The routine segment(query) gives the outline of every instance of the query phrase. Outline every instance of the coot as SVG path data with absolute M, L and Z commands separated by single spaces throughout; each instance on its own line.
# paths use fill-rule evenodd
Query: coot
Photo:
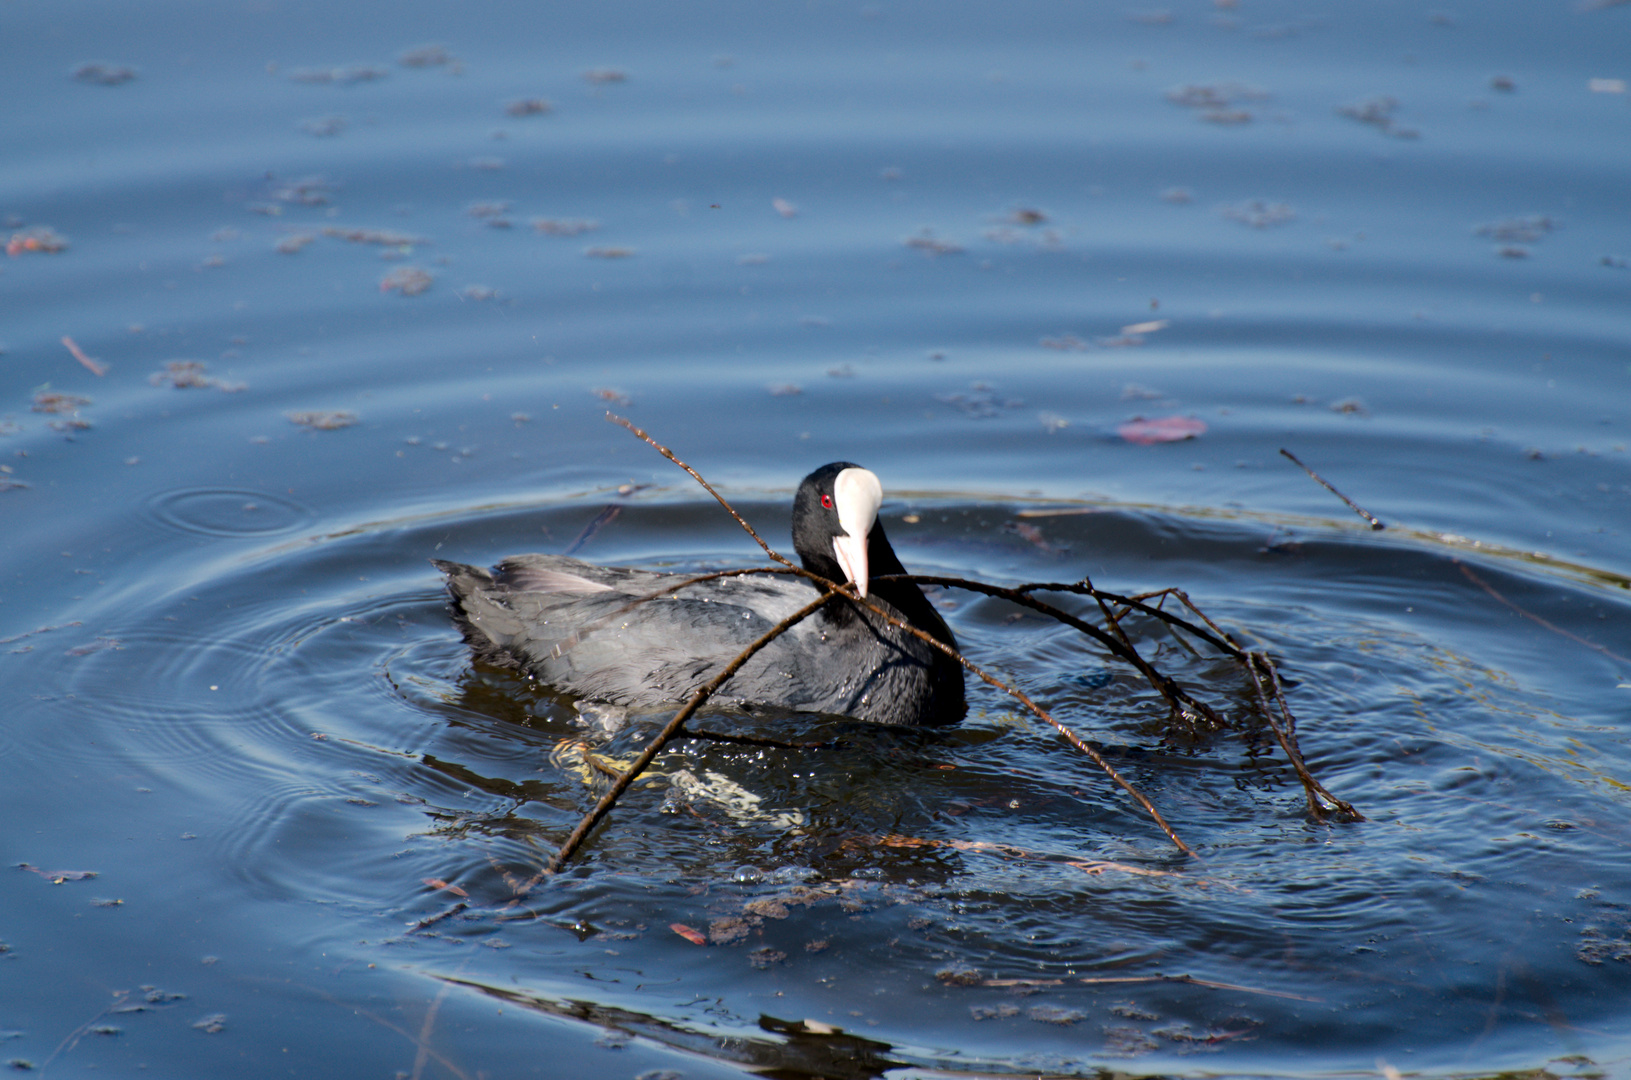
M 603 567 L 566 556 L 531 554 L 507 558 L 491 570 L 433 559 L 446 576 L 455 619 L 478 660 L 528 673 L 551 686 L 579 697 L 641 710 L 680 704 L 753 641 L 817 596 L 813 582 L 792 576 L 762 575 L 714 579 L 641 604 L 635 601 L 693 576 Z M 948 656 L 851 601 L 838 597 L 760 651 L 720 689 L 715 700 L 745 707 L 763 705 L 895 725 L 939 725 L 957 723 L 966 712 L 962 667 Z M 838 582 L 851 581 L 878 606 L 955 649 L 953 634 L 915 583 L 871 579 L 905 572 L 876 517 L 883 493 L 876 475 L 850 462 L 834 462 L 805 477 L 793 502 L 793 545 L 806 569 Z

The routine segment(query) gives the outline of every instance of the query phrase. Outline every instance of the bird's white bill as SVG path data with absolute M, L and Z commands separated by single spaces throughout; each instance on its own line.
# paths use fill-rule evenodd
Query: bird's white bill
M 834 480 L 834 495 L 835 509 L 841 525 L 847 535 L 834 537 L 835 556 L 850 580 L 854 582 L 860 595 L 864 598 L 868 593 L 869 570 L 867 555 L 867 538 L 875 522 L 882 499 L 881 484 L 875 474 L 863 468 L 849 468 L 841 471 Z

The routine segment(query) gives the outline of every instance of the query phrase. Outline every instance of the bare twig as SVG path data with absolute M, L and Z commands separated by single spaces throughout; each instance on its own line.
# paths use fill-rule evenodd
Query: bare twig
M 415 1058 L 409 1080 L 421 1080 L 430 1052 L 430 1036 L 434 1026 L 435 1018 L 443 1001 L 451 989 L 451 983 L 444 981 L 438 993 L 428 1007 L 416 1040 L 417 1046 Z
M 1254 692 L 1262 713 L 1304 786 L 1310 812 L 1320 818 L 1331 808 L 1351 816 L 1356 821 L 1366 820 L 1351 804 L 1334 796 L 1311 774 L 1303 760 L 1295 738 L 1294 723 L 1286 706 L 1284 695 L 1276 669 L 1266 653 L 1256 652 L 1250 654 L 1249 672 Z M 1280 704 L 1286 724 L 1276 718 L 1263 686 L 1263 680 L 1267 680 L 1273 695 Z M 1328 808 L 1320 803 L 1322 797 L 1332 805 Z
M 83 351 L 70 336 L 64 335 L 61 339 L 61 343 L 67 348 L 77 361 L 94 374 L 99 377 L 105 376 L 108 370 L 107 366 L 88 356 Z
M 1351 509 L 1370 524 L 1372 530 L 1377 531 L 1385 529 L 1384 523 L 1360 507 L 1345 495 L 1311 469 L 1287 449 L 1281 448 L 1279 453 L 1300 467 L 1312 478 L 1338 497 Z
M 463 900 L 440 912 L 421 920 L 410 929 L 410 933 L 421 931 L 458 914 L 468 909 L 469 904 Z
M 1214 726 L 1223 727 L 1223 722 L 1210 707 L 1196 699 L 1144 660 L 1124 634 L 1113 636 L 1100 628 L 1029 595 L 1032 591 L 1060 591 L 1132 603 L 1114 594 L 1100 592 L 1090 584 L 1029 584 L 1013 589 L 960 578 L 929 575 L 886 575 L 876 580 L 909 580 L 921 584 L 932 584 L 968 590 L 998 597 L 1047 615 L 1089 636 L 1102 645 L 1113 655 L 1133 665 L 1174 708 L 1186 706 L 1203 716 Z M 1180 626 L 1217 645 L 1232 656 L 1239 651 L 1179 618 L 1142 604 L 1132 604 L 1140 610 L 1162 617 L 1168 622 Z
M 666 447 L 658 443 L 646 432 L 624 417 L 618 416 L 608 411 L 605 416 L 609 421 L 624 427 L 688 473 L 724 507 L 744 530 L 756 541 L 772 560 L 787 566 L 793 565 L 789 560 L 772 550 L 758 534 L 698 472 L 675 455 Z
M 1622 663 L 1631 663 L 1631 661 L 1599 645 L 1578 636 L 1520 607 L 1497 591 L 1458 558 L 1451 560 L 1468 579 L 1481 588 L 1492 597 L 1520 615 L 1533 621 L 1549 630 Z
M 1324 1002 L 1323 998 L 1202 979 L 1189 975 L 1157 975 L 1143 976 L 1090 976 L 1068 979 L 982 979 L 977 985 L 991 987 L 1056 986 L 1071 982 L 1092 985 L 1109 985 L 1163 982 L 1187 984 L 1216 989 L 1310 1002 Z

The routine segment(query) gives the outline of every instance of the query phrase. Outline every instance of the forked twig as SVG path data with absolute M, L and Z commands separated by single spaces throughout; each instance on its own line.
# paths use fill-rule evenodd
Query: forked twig
M 1034 584 L 1010 588 L 959 578 L 930 575 L 885 575 L 876 580 L 908 580 L 921 584 L 932 584 L 968 590 L 998 597 L 1047 615 L 1085 634 L 1101 644 L 1113 655 L 1135 666 L 1166 700 L 1175 713 L 1182 713 L 1186 707 L 1206 718 L 1214 726 L 1220 727 L 1224 724 L 1212 709 L 1186 692 L 1171 679 L 1148 664 L 1132 645 L 1113 617 L 1106 613 L 1118 633 L 1114 636 L 1098 627 L 1029 595 L 1032 591 L 1061 591 L 1125 602 L 1126 598 L 1098 591 L 1090 584 Z M 1180 625 L 1229 652 L 1230 647 L 1175 616 L 1166 615 L 1166 621 Z M 1156 614 L 1166 614 L 1140 604 L 1138 608 Z

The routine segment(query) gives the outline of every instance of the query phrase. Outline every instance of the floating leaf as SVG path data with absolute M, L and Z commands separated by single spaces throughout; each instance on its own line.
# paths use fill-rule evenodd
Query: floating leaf
M 1141 445 L 1181 441 L 1196 437 L 1206 432 L 1208 426 L 1202 421 L 1191 417 L 1169 416 L 1156 418 L 1137 418 L 1120 426 L 1117 430 L 1119 436 L 1129 442 Z
M 707 937 L 700 932 L 688 926 L 677 922 L 670 924 L 670 929 L 692 943 L 698 945 L 707 945 Z

